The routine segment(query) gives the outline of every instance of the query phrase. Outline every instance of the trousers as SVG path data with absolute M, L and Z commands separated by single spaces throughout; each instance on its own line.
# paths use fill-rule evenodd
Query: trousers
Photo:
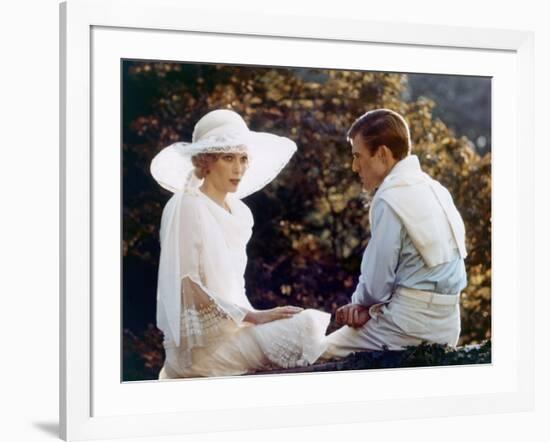
M 322 356 L 323 359 L 340 358 L 357 351 L 380 350 L 400 350 L 408 346 L 417 346 L 423 342 L 445 344 L 455 347 L 458 342 L 461 327 L 460 320 L 459 294 L 454 295 L 442 294 L 400 287 L 395 292 L 389 302 L 371 306 L 369 312 L 371 317 L 366 324 L 359 328 L 344 326 L 327 336 L 327 347 Z

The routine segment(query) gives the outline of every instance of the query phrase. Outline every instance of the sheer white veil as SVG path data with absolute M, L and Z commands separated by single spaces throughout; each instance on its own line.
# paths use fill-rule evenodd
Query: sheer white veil
M 259 189 L 272 180 L 289 161 L 296 149 L 296 144 L 287 138 L 249 131 L 241 117 L 231 111 L 222 110 L 209 113 L 196 124 L 201 135 L 192 143 L 175 143 L 160 151 L 151 164 L 151 173 L 161 186 L 175 192 L 163 209 L 160 231 L 161 251 L 159 265 L 157 293 L 157 326 L 165 334 L 165 343 L 179 348 L 180 365 L 187 366 L 191 363 L 191 351 L 194 347 L 204 345 L 223 331 L 224 326 L 241 323 L 248 310 L 252 310 L 244 289 L 244 269 L 246 265 L 246 244 L 251 234 L 253 221 L 250 211 L 239 199 Z M 195 174 L 191 159 L 192 155 L 204 152 L 229 152 L 242 151 L 243 147 L 249 152 L 250 164 L 236 194 L 229 194 L 227 199 L 232 211 L 231 215 L 207 198 L 199 189 L 202 182 Z

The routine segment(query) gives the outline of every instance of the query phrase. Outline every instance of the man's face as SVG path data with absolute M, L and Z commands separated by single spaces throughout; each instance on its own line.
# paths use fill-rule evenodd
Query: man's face
M 351 140 L 353 161 L 352 164 L 352 170 L 358 174 L 361 180 L 364 190 L 371 191 L 378 187 L 389 172 L 388 165 L 384 157 L 385 153 L 383 147 L 379 147 L 375 153 L 371 154 L 361 135 L 358 134 Z

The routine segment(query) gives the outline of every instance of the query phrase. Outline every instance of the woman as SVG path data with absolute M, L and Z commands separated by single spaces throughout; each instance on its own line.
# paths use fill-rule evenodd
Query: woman
M 269 134 L 250 131 L 241 117 L 233 111 L 217 110 L 204 115 L 195 126 L 192 144 L 176 143 L 162 150 L 151 162 L 151 173 L 160 185 L 175 193 L 163 209 L 160 232 L 161 244 L 157 298 L 157 325 L 164 334 L 165 361 L 159 379 L 201 376 L 237 375 L 271 366 L 288 367 L 302 366 L 313 362 L 325 351 L 324 334 L 330 318 L 328 313 L 289 306 L 265 310 L 255 310 L 246 296 L 244 278 L 247 260 L 246 245 L 251 235 L 253 220 L 250 209 L 239 199 L 261 188 L 273 179 L 286 164 L 296 150 L 295 144 L 289 139 Z

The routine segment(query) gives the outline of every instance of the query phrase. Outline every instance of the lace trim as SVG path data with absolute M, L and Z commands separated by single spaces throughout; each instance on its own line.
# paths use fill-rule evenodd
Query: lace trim
M 200 347 L 207 347 L 214 346 L 223 339 L 226 334 L 237 326 L 226 311 L 203 291 L 199 285 L 189 278 L 183 278 L 181 287 L 182 305 L 180 316 L 180 346 L 176 347 L 175 343 L 165 337 L 164 344 L 168 366 L 180 374 L 182 369 L 186 369 L 193 365 L 193 349 Z
M 214 302 L 212 302 L 208 305 L 199 307 L 200 308 L 188 308 L 183 310 L 181 314 L 181 338 L 189 338 L 199 336 L 216 334 L 220 333 L 223 327 L 219 322 L 225 319 L 228 319 L 228 315 Z
M 198 153 L 247 153 L 247 146 L 243 144 L 238 145 L 220 145 L 208 146 L 202 147 Z
M 192 143 L 188 143 L 180 142 L 175 145 L 182 155 L 195 155 L 201 153 L 228 153 L 226 152 L 238 153 L 247 152 L 248 148 L 247 146 L 248 142 L 245 135 L 234 135 L 227 134 L 223 135 L 218 135 L 204 138 Z
M 222 340 L 233 322 L 223 310 L 213 302 L 211 304 L 197 308 L 188 308 L 183 310 L 181 314 L 181 339 L 180 347 L 176 347 L 174 343 L 165 341 L 166 356 L 170 367 L 177 372 L 188 368 L 193 365 L 193 349 L 204 347 L 213 347 Z
M 323 351 L 326 344 L 321 343 L 325 333 L 322 328 L 321 321 L 315 321 L 318 319 L 303 312 L 301 317 L 298 315 L 290 319 L 280 321 L 278 330 L 271 330 L 268 334 L 266 326 L 266 334 L 264 337 L 261 328 L 257 329 L 259 337 L 262 341 L 262 350 L 271 363 L 283 368 L 289 368 L 306 366 L 314 362 Z
M 302 346 L 298 344 L 295 340 L 287 337 L 282 337 L 280 336 L 274 344 L 268 348 L 264 348 L 264 353 L 269 360 L 276 365 L 283 368 L 301 367 L 308 365 L 308 361 L 302 357 Z

